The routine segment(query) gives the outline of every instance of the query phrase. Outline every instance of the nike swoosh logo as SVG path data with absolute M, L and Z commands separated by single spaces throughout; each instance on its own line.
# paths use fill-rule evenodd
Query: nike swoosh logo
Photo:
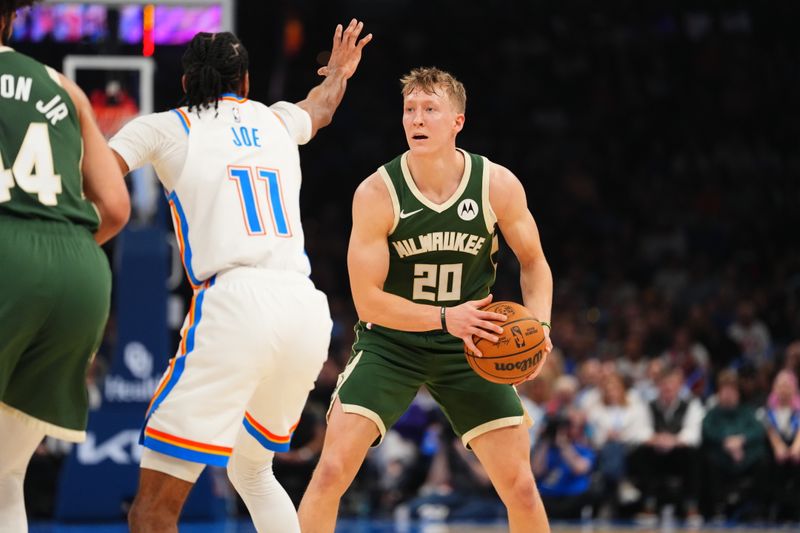
M 422 208 L 419 209 L 411 212 L 405 213 L 402 209 L 399 215 L 400 218 L 403 219 L 407 218 L 417 213 L 421 212 L 424 209 Z

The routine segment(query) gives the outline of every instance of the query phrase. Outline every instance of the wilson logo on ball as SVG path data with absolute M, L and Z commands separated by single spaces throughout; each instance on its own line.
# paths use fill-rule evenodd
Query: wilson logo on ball
M 542 353 L 540 350 L 536 355 L 514 363 L 495 363 L 495 369 L 499 371 L 509 371 L 516 370 L 522 372 L 524 372 L 538 364 L 542 357 Z

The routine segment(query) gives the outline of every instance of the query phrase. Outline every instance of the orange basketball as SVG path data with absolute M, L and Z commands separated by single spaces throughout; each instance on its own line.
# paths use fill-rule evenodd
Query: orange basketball
M 499 301 L 486 306 L 482 310 L 505 314 L 508 320 L 500 324 L 503 329 L 496 344 L 482 338 L 472 336 L 476 346 L 484 356 L 478 357 L 465 348 L 468 363 L 476 373 L 489 381 L 502 384 L 511 384 L 519 382 L 540 371 L 544 359 L 545 337 L 542 326 L 523 305 L 508 301 Z

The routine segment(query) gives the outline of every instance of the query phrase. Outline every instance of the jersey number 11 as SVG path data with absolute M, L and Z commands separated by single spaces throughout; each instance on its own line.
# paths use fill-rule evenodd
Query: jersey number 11
M 246 230 L 250 236 L 267 235 L 264 223 L 265 216 L 261 214 L 263 209 L 259 197 L 260 189 L 265 189 L 263 199 L 272 221 L 275 234 L 280 237 L 291 237 L 292 233 L 285 210 L 279 171 L 257 167 L 253 173 L 253 167 L 228 166 L 228 178 L 237 184 Z

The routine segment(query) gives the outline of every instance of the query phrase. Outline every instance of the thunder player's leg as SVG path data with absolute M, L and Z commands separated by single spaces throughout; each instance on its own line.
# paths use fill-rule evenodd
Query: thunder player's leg
M 269 335 L 273 349 L 263 355 L 268 359 L 268 369 L 255 392 L 248 402 L 227 468 L 229 479 L 249 510 L 252 521 L 260 533 L 301 533 L 295 506 L 286 491 L 274 476 L 272 463 L 275 453 L 289 451 L 293 433 L 298 424 L 309 394 L 328 354 L 330 335 L 333 326 L 326 297 L 304 277 L 282 280 L 281 287 L 265 286 L 258 300 L 265 308 L 273 333 Z
M 186 461 L 159 453 L 149 449 L 145 449 L 142 456 L 139 486 L 135 499 L 128 515 L 128 521 L 131 533 L 168 533 L 177 532 L 177 522 L 185 501 L 191 489 L 204 468 L 204 464 Z
M 511 533 L 529 532 L 534 533 L 546 533 L 550 531 L 545 510 L 534 481 L 530 459 L 530 439 L 528 430 L 524 424 L 492 430 L 476 437 L 468 443 L 484 467 L 496 490 L 507 509 L 510 529 Z

